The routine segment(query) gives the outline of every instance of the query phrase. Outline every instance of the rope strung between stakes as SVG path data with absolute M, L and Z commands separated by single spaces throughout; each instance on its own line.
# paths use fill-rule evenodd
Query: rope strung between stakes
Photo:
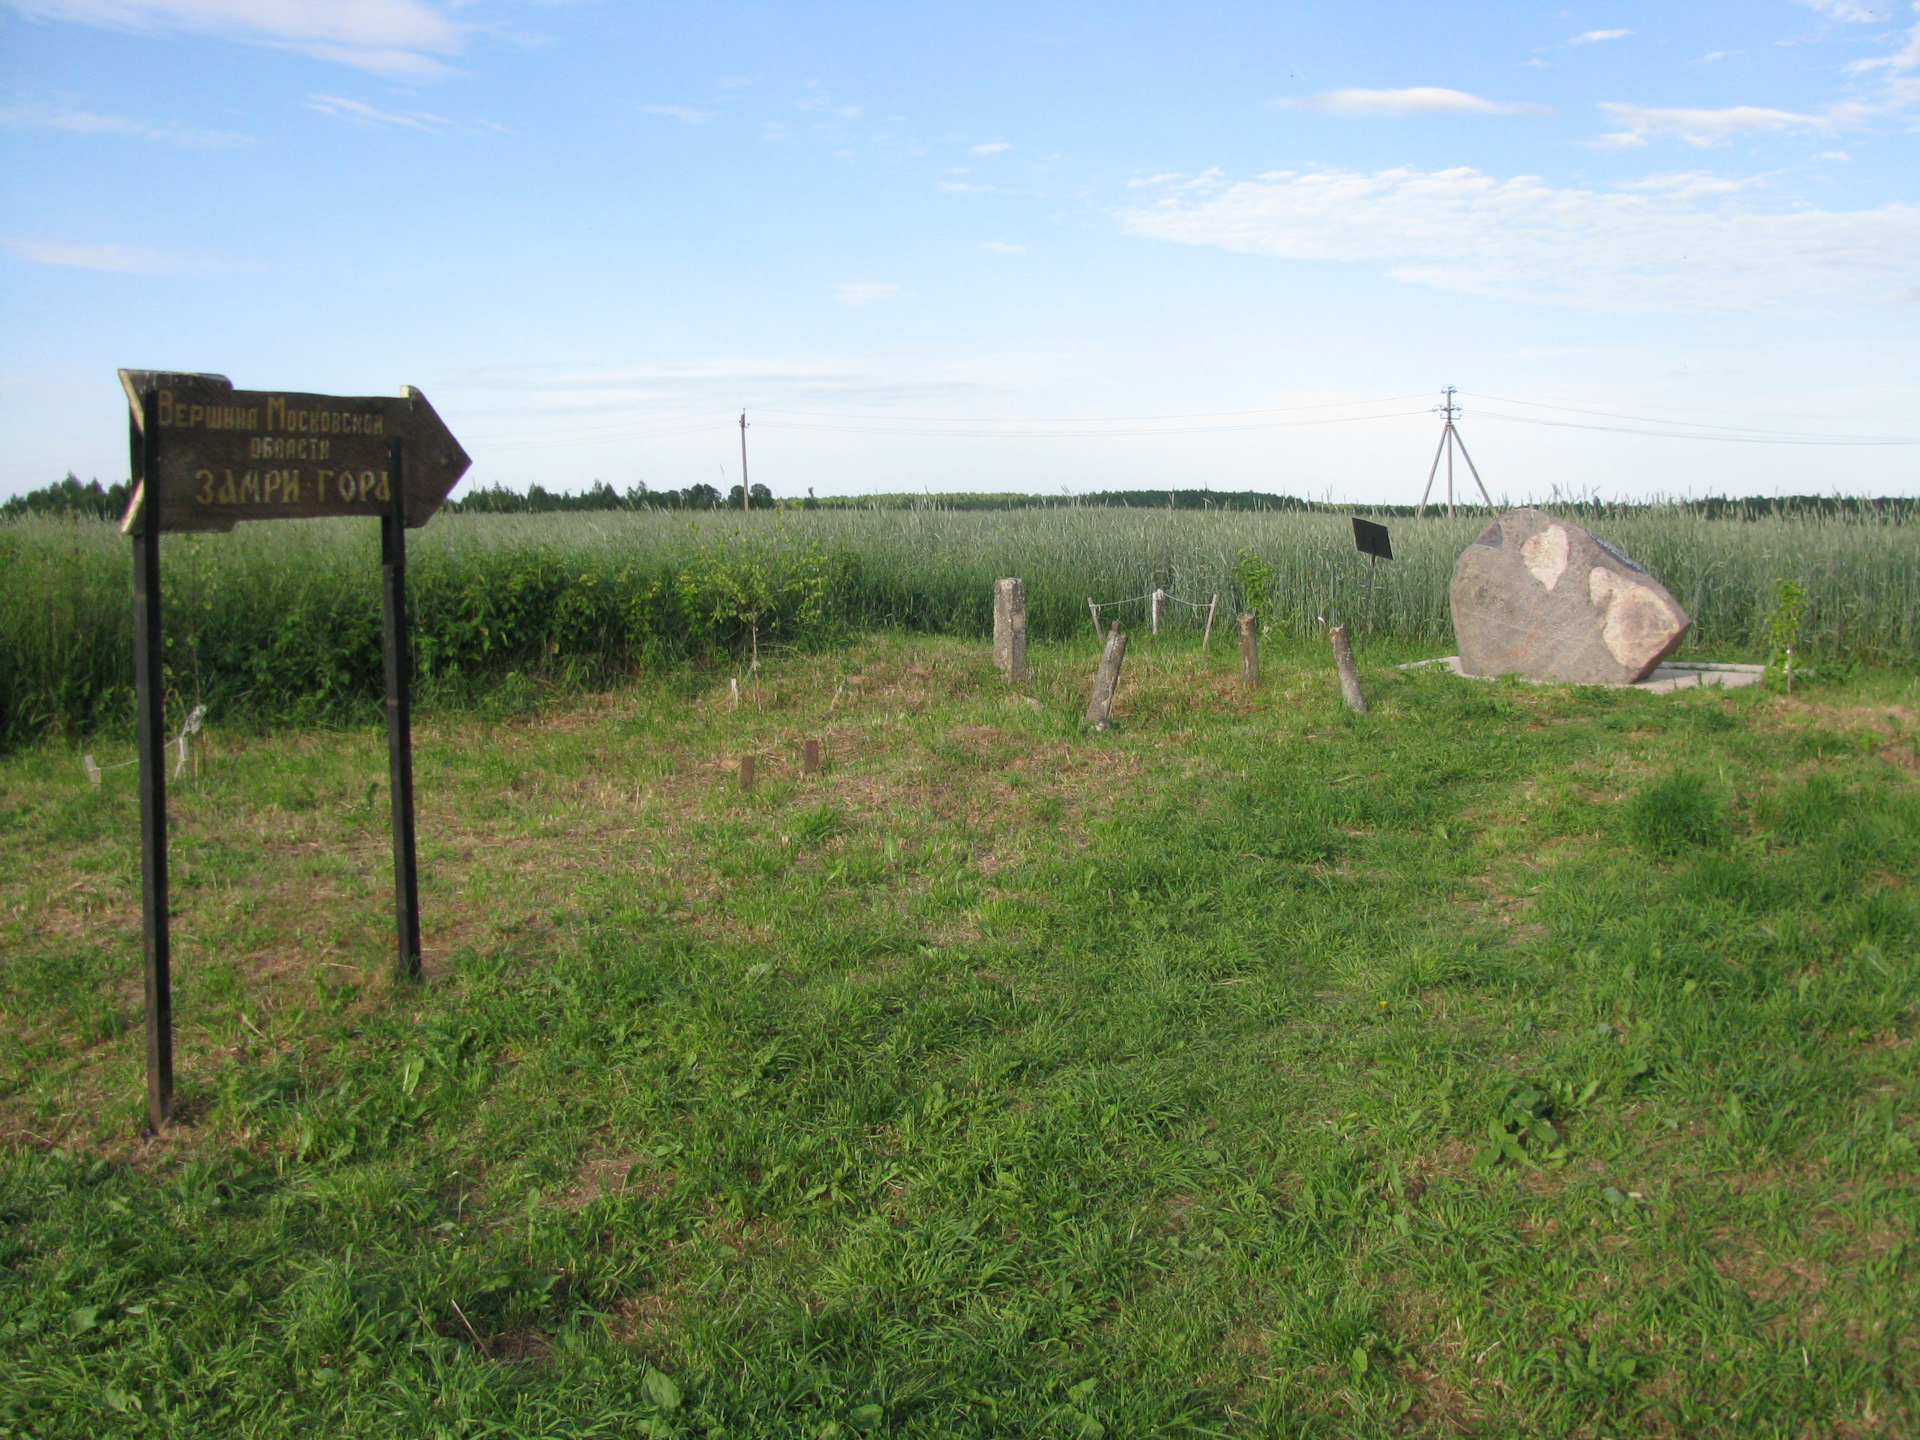
M 187 764 L 189 738 L 201 731 L 206 713 L 205 704 L 195 706 L 187 716 L 181 730 L 167 745 L 177 748 L 177 757 L 171 778 L 179 778 Z M 86 753 L 81 760 L 91 785 L 101 785 L 103 773 L 137 765 L 138 758 L 103 767 L 97 764 L 92 753 Z

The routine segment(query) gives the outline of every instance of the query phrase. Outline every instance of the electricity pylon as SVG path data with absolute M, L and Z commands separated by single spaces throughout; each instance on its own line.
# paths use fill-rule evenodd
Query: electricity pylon
M 1447 386 L 1443 393 L 1443 405 L 1435 410 L 1445 416 L 1443 432 L 1416 516 L 1422 518 L 1444 452 L 1447 463 L 1447 513 L 1450 518 L 1454 515 L 1454 478 L 1453 451 L 1456 446 L 1467 465 L 1489 509 L 1493 509 L 1493 503 L 1455 426 L 1455 418 L 1460 409 L 1455 402 L 1456 387 Z

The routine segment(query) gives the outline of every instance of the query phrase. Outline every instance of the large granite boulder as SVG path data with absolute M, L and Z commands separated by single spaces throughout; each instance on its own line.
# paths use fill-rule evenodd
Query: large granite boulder
M 1507 511 L 1466 549 L 1455 566 L 1449 592 L 1462 672 L 1484 676 L 1514 673 L 1531 678 L 1589 684 L 1623 685 L 1641 681 L 1675 648 L 1692 622 L 1671 595 L 1630 557 L 1586 529 L 1530 506 Z

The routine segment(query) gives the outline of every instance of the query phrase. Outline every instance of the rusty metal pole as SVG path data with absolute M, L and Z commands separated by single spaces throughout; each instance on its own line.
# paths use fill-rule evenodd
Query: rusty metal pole
M 160 569 L 161 499 L 156 490 L 157 472 L 152 462 L 158 419 L 155 393 L 143 394 L 141 423 L 131 427 L 132 474 L 142 496 L 138 527 L 133 537 L 133 620 L 141 842 L 147 1110 L 149 1127 L 156 1132 L 169 1120 L 173 1104 L 173 1065 L 171 1023 L 169 897 L 166 810 L 165 706 Z
M 421 967 L 410 724 L 410 659 L 405 580 L 405 502 L 403 441 L 396 436 L 389 441 L 388 458 L 391 505 L 381 517 L 385 703 L 389 755 L 389 780 L 395 878 L 395 908 L 397 939 L 396 975 L 402 982 L 420 979 Z

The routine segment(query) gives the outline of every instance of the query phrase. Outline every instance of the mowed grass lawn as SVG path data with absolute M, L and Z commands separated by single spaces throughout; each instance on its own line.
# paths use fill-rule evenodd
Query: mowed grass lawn
M 142 1139 L 135 770 L 88 785 L 72 748 L 51 745 L 0 761 L 0 1433 L 22 1436 L 1628 1436 L 1908 1436 L 1920 1431 L 1920 1066 L 1914 1042 L 1920 985 L 1920 681 L 1883 671 L 1809 688 L 1648 696 L 1365 668 L 1372 714 L 1349 716 L 1321 651 L 1268 656 L 1265 684 L 1243 692 L 1228 659 L 1135 639 L 1112 733 L 1080 727 L 1093 643 L 1042 649 L 1023 695 L 1009 695 L 977 643 L 894 639 L 771 666 L 732 709 L 725 682 L 664 681 L 538 714 L 426 717 L 416 735 L 427 981 L 393 985 L 384 744 L 377 731 L 214 732 L 173 798 L 180 1122 Z M 827 768 L 799 776 L 806 737 L 825 742 Z

